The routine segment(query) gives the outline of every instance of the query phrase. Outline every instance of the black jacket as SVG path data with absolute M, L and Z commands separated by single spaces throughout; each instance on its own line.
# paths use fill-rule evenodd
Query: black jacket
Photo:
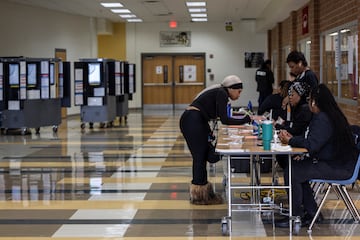
M 255 78 L 257 83 L 257 91 L 261 93 L 266 93 L 271 94 L 273 90 L 272 85 L 274 82 L 274 77 L 272 72 L 269 68 L 265 67 L 260 67 L 262 68 L 257 69 Z
M 227 91 L 223 86 L 218 88 L 213 88 L 208 90 L 204 92 L 193 101 L 191 105 L 198 108 L 201 112 L 207 121 L 219 118 L 222 123 L 228 125 L 239 125 L 251 122 L 250 116 L 246 116 L 242 119 L 237 119 L 228 117 L 227 112 L 227 105 L 229 101 L 229 96 Z
M 276 126 L 277 129 L 284 129 L 286 130 L 293 135 L 298 135 L 303 136 L 312 118 L 312 112 L 311 112 L 307 103 L 303 103 L 303 104 L 298 105 L 291 110 L 291 119 L 290 121 L 286 121 L 284 125 L 280 126 Z
M 356 159 L 354 159 L 356 148 L 343 144 L 343 146 L 337 146 L 335 141 L 337 136 L 334 136 L 334 127 L 332 123 L 326 113 L 320 112 L 321 113 L 314 114 L 309 126 L 306 136 L 295 136 L 290 139 L 289 145 L 296 147 L 302 147 L 307 149 L 311 159 L 315 158 L 319 161 L 327 161 L 328 164 L 334 167 L 349 167 L 351 170 Z

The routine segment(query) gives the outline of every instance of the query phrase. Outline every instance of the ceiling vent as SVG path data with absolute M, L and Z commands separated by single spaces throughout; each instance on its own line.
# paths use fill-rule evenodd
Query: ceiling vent
M 162 0 L 146 0 L 148 1 L 143 1 L 143 3 L 147 10 L 154 16 L 167 16 L 172 15 L 172 14 Z

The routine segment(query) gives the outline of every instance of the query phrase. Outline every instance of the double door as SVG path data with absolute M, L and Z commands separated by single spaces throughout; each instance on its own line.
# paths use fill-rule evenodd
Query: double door
M 180 109 L 191 103 L 194 98 L 205 86 L 205 53 L 200 54 L 168 54 L 164 55 L 158 54 L 142 54 L 142 74 L 143 88 L 142 90 L 143 108 L 167 108 Z

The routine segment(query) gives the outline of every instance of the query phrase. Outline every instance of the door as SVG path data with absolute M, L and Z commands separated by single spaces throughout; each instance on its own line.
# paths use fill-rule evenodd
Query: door
M 172 77 L 173 73 L 172 69 L 172 56 L 144 56 L 142 62 L 143 67 L 142 71 L 143 85 L 143 106 L 147 105 L 152 106 L 156 106 L 163 105 L 167 107 L 171 107 L 173 103 L 172 88 Z
M 142 96 L 144 108 L 162 108 L 167 109 L 182 108 L 191 103 L 194 98 L 205 86 L 205 54 L 168 54 L 164 55 L 158 54 L 144 54 L 142 57 L 142 66 L 143 96 Z

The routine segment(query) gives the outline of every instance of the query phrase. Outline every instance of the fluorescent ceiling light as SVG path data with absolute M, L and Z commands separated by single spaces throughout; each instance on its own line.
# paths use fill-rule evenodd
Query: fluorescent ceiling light
M 120 3 L 101 3 L 101 5 L 108 8 L 117 7 L 122 7 L 124 6 Z
M 131 19 L 127 19 L 127 22 L 143 22 L 143 20 L 142 19 L 134 18 L 136 19 L 132 18 Z
M 201 13 L 206 12 L 206 8 L 190 8 L 188 9 L 190 13 Z
M 193 13 L 191 14 L 190 14 L 192 18 L 203 17 L 205 17 L 206 19 L 207 15 L 206 13 Z
M 206 2 L 186 2 L 187 7 L 202 7 L 206 6 Z
M 136 15 L 132 14 L 120 14 L 119 16 L 122 18 L 136 18 Z
M 117 13 L 130 13 L 132 12 L 128 9 L 111 9 L 112 12 Z
M 192 18 L 192 21 L 195 22 L 206 22 L 207 20 L 207 18 Z

